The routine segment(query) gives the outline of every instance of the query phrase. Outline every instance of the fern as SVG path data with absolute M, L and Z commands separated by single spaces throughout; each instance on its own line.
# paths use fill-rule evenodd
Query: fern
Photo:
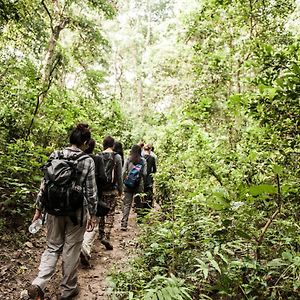
M 190 300 L 192 299 L 189 293 L 189 288 L 185 287 L 183 279 L 176 278 L 172 273 L 170 277 L 157 275 L 147 286 L 146 293 L 142 299 L 145 300 Z

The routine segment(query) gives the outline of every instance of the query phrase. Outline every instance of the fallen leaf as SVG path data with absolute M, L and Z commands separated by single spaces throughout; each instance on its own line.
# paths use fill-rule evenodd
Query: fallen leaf
M 32 247 L 33 249 L 33 244 L 29 241 L 24 244 L 26 247 L 27 247 L 31 249 Z

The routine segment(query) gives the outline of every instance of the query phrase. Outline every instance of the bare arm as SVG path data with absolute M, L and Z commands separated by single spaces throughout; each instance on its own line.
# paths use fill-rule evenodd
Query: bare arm
M 122 172 L 123 181 L 125 179 L 128 173 L 129 163 L 128 157 L 125 161 Z

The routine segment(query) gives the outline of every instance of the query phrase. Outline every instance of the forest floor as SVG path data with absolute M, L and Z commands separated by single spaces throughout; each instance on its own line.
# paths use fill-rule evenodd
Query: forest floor
M 95 242 L 92 254 L 91 265 L 89 268 L 80 265 L 78 273 L 78 278 L 80 289 L 80 294 L 73 300 L 105 300 L 109 299 L 109 289 L 106 277 L 112 269 L 120 270 L 124 270 L 124 266 L 134 255 L 134 251 L 137 246 L 137 241 L 138 227 L 136 224 L 136 217 L 134 213 L 131 213 L 129 220 L 128 232 L 120 231 L 120 222 L 122 215 L 118 210 L 115 219 L 115 225 L 112 232 L 111 241 L 114 247 L 112 251 L 106 250 L 97 238 Z M 8 236 L 1 237 L 0 254 L 0 299 L 5 300 L 20 299 L 20 295 L 21 291 L 28 287 L 37 274 L 40 258 L 45 248 L 46 243 L 45 230 L 42 230 L 35 235 L 28 236 L 28 240 L 23 243 L 17 248 L 13 247 L 13 244 Z M 45 292 L 45 300 L 55 300 L 58 292 L 61 276 L 61 258 L 57 265 L 56 272 L 49 283 Z

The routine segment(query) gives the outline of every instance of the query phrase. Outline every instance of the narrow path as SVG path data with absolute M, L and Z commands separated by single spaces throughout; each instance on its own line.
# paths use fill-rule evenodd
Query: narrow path
M 134 213 L 131 214 L 129 220 L 129 229 L 126 233 L 120 230 L 120 222 L 122 214 L 120 212 L 115 215 L 115 225 L 111 237 L 114 250 L 110 251 L 106 250 L 99 240 L 95 241 L 90 268 L 79 267 L 79 274 L 80 294 L 73 300 L 108 300 L 106 277 L 113 267 L 121 270 L 126 262 L 133 257 L 137 242 L 138 228 L 136 224 L 136 218 Z M 24 243 L 17 249 L 9 249 L 9 244 L 4 241 L 0 246 L 0 299 L 5 300 L 20 299 L 20 292 L 28 286 L 37 273 L 41 255 L 45 248 L 46 242 L 44 232 L 40 232 L 35 236 L 31 236 L 31 240 Z M 59 261 L 55 273 L 46 290 L 45 300 L 55 300 L 57 292 L 59 291 L 59 285 L 61 277 L 61 261 Z
M 116 215 L 115 222 L 115 226 L 112 235 L 112 243 L 115 249 L 111 251 L 105 250 L 103 246 L 98 239 L 95 244 L 95 248 L 92 254 L 91 268 L 87 269 L 80 269 L 79 274 L 79 279 L 81 290 L 78 300 L 85 300 L 89 299 L 94 300 L 104 300 L 109 299 L 106 294 L 107 284 L 105 279 L 112 267 L 116 267 L 118 269 L 122 269 L 122 265 L 134 255 L 134 250 L 137 244 L 136 240 L 138 231 L 135 220 L 135 217 L 132 213 L 129 222 L 129 230 L 125 232 L 120 230 L 121 213 Z

